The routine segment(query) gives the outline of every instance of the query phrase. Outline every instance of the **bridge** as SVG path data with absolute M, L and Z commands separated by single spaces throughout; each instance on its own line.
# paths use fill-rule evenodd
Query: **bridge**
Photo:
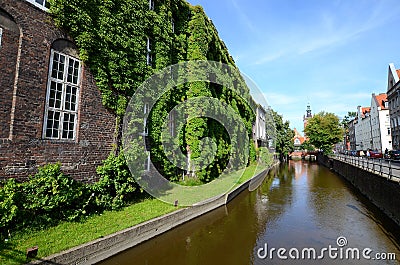
M 318 154 L 318 151 L 308 151 L 298 150 L 289 154 L 289 159 L 301 159 L 313 161 L 317 161 L 316 160 Z

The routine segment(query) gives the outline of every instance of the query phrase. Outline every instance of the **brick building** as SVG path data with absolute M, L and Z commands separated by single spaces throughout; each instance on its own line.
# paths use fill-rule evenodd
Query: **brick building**
M 0 180 L 15 177 L 22 179 L 36 172 L 38 166 L 60 161 L 64 172 L 80 180 L 89 181 L 96 177 L 96 168 L 110 154 L 114 142 L 115 116 L 103 107 L 100 93 L 95 85 L 92 75 L 79 60 L 78 51 L 72 39 L 54 25 L 47 11 L 45 0 L 0 0 L 0 7 L 0 113 Z

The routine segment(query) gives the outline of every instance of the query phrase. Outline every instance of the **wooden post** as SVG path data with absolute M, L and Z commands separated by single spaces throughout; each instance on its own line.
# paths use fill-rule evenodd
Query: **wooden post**
M 27 260 L 29 258 L 33 258 L 37 256 L 38 250 L 38 246 L 33 246 L 35 247 L 28 248 L 26 252 L 26 256 Z

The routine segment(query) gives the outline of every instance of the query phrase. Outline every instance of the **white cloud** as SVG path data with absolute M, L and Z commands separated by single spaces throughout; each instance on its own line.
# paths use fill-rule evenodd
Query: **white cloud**
M 364 6 L 359 3 L 344 1 L 336 5 L 338 8 L 333 10 L 325 5 L 319 13 L 314 9 L 315 15 L 312 19 L 304 18 L 305 22 L 287 19 L 280 21 L 270 21 L 274 26 L 253 25 L 248 17 L 240 8 L 235 0 L 231 0 L 233 5 L 237 11 L 241 20 L 246 24 L 251 31 L 251 40 L 259 40 L 254 43 L 250 43 L 251 47 L 245 46 L 243 52 L 247 56 L 242 56 L 240 60 L 247 60 L 247 64 L 252 65 L 261 65 L 275 61 L 284 57 L 292 58 L 296 56 L 300 56 L 319 51 L 330 50 L 342 46 L 359 38 L 370 31 L 383 26 L 389 23 L 395 18 L 399 17 L 400 11 L 400 5 L 390 5 L 387 1 L 369 2 Z M 278 27 L 274 25 L 281 25 Z

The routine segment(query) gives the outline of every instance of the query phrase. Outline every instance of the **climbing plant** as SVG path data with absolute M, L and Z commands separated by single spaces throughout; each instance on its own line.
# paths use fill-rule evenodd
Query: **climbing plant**
M 192 6 L 183 0 L 165 0 L 155 1 L 155 8 L 150 10 L 148 0 L 49 0 L 51 13 L 57 25 L 67 31 L 75 41 L 79 49 L 81 59 L 90 69 L 101 92 L 103 105 L 114 113 L 117 121 L 116 136 L 120 137 L 122 128 L 121 124 L 128 102 L 138 87 L 155 72 L 168 66 L 182 61 L 195 60 L 215 60 L 236 67 L 224 43 L 219 37 L 216 28 L 200 6 Z M 248 101 L 249 90 L 241 76 L 233 76 L 240 81 L 235 84 L 243 92 L 240 96 L 227 87 L 208 82 L 194 82 L 178 86 L 167 92 L 152 108 L 148 121 L 148 128 L 151 145 L 151 159 L 155 166 L 169 179 L 176 179 L 183 172 L 175 167 L 166 157 L 160 139 L 162 125 L 169 112 L 177 105 L 186 100 L 197 97 L 214 97 L 231 106 L 241 117 L 250 137 L 254 118 L 254 114 Z M 201 138 L 209 137 L 216 143 L 217 149 L 215 160 L 211 165 L 196 173 L 199 180 L 206 183 L 218 176 L 226 165 L 230 156 L 238 156 L 231 153 L 231 142 L 224 127 L 211 118 L 194 118 L 187 122 L 179 135 L 179 142 L 183 153 L 189 154 L 192 159 L 200 158 L 204 148 L 201 144 Z M 117 154 L 121 143 L 117 138 Z M 239 161 L 245 157 L 234 157 Z

